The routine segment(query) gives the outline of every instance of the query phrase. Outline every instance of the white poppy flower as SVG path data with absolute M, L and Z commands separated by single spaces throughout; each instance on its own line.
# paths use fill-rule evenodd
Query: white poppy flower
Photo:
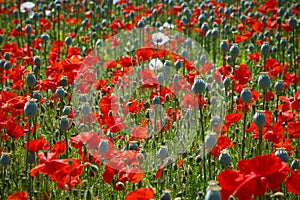
M 168 42 L 169 41 L 169 37 L 164 34 L 165 33 L 157 32 L 159 33 L 154 33 L 152 36 L 153 43 L 156 45 L 162 45 Z
M 32 10 L 35 6 L 36 5 L 32 2 L 25 2 L 21 4 L 20 8 L 20 12 L 25 13 L 27 12 L 29 17 L 32 18 L 34 16 L 34 12 Z
M 154 70 L 155 70 L 159 69 L 163 67 L 163 65 L 162 61 L 157 58 L 155 58 L 151 60 L 149 64 L 149 69 Z

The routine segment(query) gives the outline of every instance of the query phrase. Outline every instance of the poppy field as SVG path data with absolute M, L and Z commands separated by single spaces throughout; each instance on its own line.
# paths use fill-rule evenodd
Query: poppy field
M 0 0 L 0 170 L 0 199 L 16 200 L 43 199 L 149 200 L 153 199 L 170 200 L 258 200 L 281 199 L 300 200 L 300 45 L 300 3 L 295 0 L 205 0 L 201 1 L 167 0 L 54 0 L 21 1 L 17 0 Z

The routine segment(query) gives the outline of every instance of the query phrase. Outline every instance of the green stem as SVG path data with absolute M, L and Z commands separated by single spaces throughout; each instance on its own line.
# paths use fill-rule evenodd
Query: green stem
M 244 121 L 243 126 L 243 131 L 242 146 L 242 154 L 241 158 L 244 159 L 245 144 L 245 138 L 246 134 L 245 136 L 246 124 L 246 113 L 247 115 L 246 111 L 246 108 L 247 104 L 245 102 L 244 106 L 244 110 L 243 123 Z

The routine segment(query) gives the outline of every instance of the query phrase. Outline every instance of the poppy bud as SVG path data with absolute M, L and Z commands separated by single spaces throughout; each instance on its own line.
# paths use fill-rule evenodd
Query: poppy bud
M 258 125 L 258 128 L 261 128 L 265 125 L 266 121 L 266 117 L 263 111 L 259 111 L 255 113 L 254 118 L 254 122 L 257 127 Z
M 163 160 L 168 157 L 168 150 L 166 146 L 161 146 L 157 153 L 158 159 L 159 157 L 162 161 Z
M 28 118 L 32 118 L 36 116 L 38 111 L 38 107 L 37 103 L 33 100 L 29 100 L 28 103 L 27 101 L 24 107 L 24 112 L 25 116 L 30 117 Z
M 246 88 L 242 90 L 241 95 L 242 96 L 240 96 L 242 101 L 245 103 L 251 102 L 250 101 L 252 97 L 251 91 L 248 89 Z
M 206 195 L 205 196 L 205 200 L 221 200 L 221 196 L 220 192 L 221 188 L 219 187 L 215 181 L 209 181 L 209 185 L 207 189 Z
M 289 156 L 285 149 L 284 148 L 281 148 L 277 149 L 277 150 L 274 155 L 280 158 L 282 160 L 280 161 L 287 162 L 288 162 Z
M 170 190 L 169 192 L 169 190 L 165 190 L 164 192 L 163 190 L 162 196 L 161 194 L 160 200 L 171 200 Z
M 66 91 L 61 87 L 59 87 L 56 89 L 56 93 L 55 93 L 58 98 L 61 99 L 66 95 Z
M 274 90 L 275 90 L 277 95 L 281 94 L 284 89 L 284 85 L 283 81 L 278 81 L 275 83 Z
M 239 49 L 237 45 L 238 44 L 233 44 L 230 48 L 230 53 L 231 57 L 235 59 L 239 54 Z
M 269 75 L 266 73 L 261 73 L 258 79 L 258 84 L 261 89 L 266 90 L 269 88 L 271 83 Z
M 33 93 L 32 97 L 38 101 L 41 99 L 41 95 L 39 91 L 33 91 Z
M 232 161 L 231 157 L 228 153 L 227 151 L 222 151 L 220 155 L 219 156 L 219 160 L 220 164 L 224 167 L 226 167 L 230 165 Z
M 32 164 L 35 162 L 36 157 L 35 152 L 28 152 L 27 157 L 27 163 Z
M 135 142 L 132 142 L 130 143 L 128 148 L 129 150 L 133 150 L 138 151 L 138 146 L 137 142 L 133 141 Z
M 4 40 L 4 39 L 3 35 L 0 35 L 0 45 Z
M 194 93 L 195 94 L 199 94 L 205 91 L 206 87 L 206 85 L 203 79 L 201 78 L 197 78 L 197 76 L 194 80 L 194 82 L 191 89 Z
M 85 191 L 85 195 L 83 196 L 85 196 L 85 200 L 92 200 L 93 198 L 92 193 L 90 189 L 88 189 Z
M 294 170 L 299 170 L 300 163 L 298 159 L 294 159 L 291 164 L 291 168 Z
M 223 54 L 224 54 L 228 51 L 229 45 L 228 47 L 228 42 L 225 40 L 223 40 L 220 44 L 220 49 Z
M 10 157 L 9 154 L 5 153 L 2 153 L 1 157 L 0 158 L 0 164 L 2 164 L 5 168 L 8 164 L 9 166 L 10 161 Z
M 98 145 L 98 151 L 102 154 L 104 154 L 108 151 L 109 145 L 107 140 L 102 140 Z
M 64 132 L 68 130 L 70 126 L 70 123 L 68 118 L 64 116 L 64 117 L 61 118 L 59 124 L 60 130 L 64 131 Z
M 261 52 L 263 56 L 267 57 L 270 53 L 270 47 L 269 43 L 267 43 L 265 42 L 261 47 Z

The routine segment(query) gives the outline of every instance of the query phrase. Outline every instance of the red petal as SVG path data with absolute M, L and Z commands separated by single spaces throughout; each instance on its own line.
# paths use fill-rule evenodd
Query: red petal
M 125 200 L 149 200 L 154 199 L 154 192 L 152 188 L 140 188 L 140 189 L 130 192 L 126 195 Z
M 295 194 L 300 194 L 300 172 L 298 171 L 294 171 L 293 174 L 286 179 L 286 185 L 287 191 Z

